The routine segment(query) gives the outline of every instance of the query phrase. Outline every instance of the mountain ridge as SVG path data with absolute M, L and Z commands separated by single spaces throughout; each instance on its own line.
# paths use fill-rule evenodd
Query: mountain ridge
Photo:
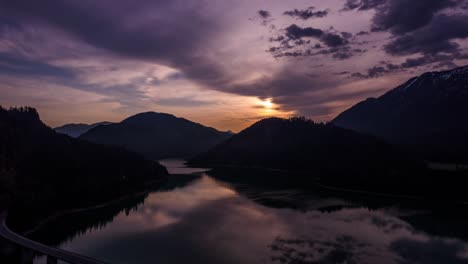
M 76 123 L 69 123 L 53 129 L 61 134 L 65 134 L 70 136 L 76 138 L 93 128 L 100 125 L 107 125 L 112 124 L 112 122 L 104 121 L 101 122 L 93 123 L 94 124 Z
M 193 156 L 203 152 L 218 144 L 232 135 L 228 132 L 223 132 L 211 127 L 207 127 L 203 125 L 171 114 L 154 112 L 144 112 L 129 117 L 120 122 L 104 126 L 98 126 L 81 135 L 80 138 L 86 140 L 96 143 L 121 146 L 128 149 L 139 153 L 151 159 L 176 158 L 184 158 Z
M 0 207 L 5 207 L 13 203 L 15 208 L 26 208 L 41 215 L 52 210 L 85 206 L 108 200 L 138 190 L 144 190 L 149 183 L 163 180 L 167 174 L 167 170 L 155 161 L 151 161 L 133 152 L 116 147 L 94 144 L 70 137 L 56 132 L 41 121 L 38 112 L 33 108 L 28 107 L 14 108 L 7 110 L 0 107 Z
M 392 174 L 394 178 L 400 177 L 398 172 L 411 167 L 423 169 L 423 165 L 413 161 L 400 153 L 382 140 L 350 130 L 337 127 L 330 123 L 316 123 L 310 120 L 295 117 L 290 119 L 270 118 L 259 121 L 230 138 L 209 151 L 191 160 L 189 164 L 198 166 L 267 168 L 294 171 L 309 171 L 309 175 L 323 176 L 323 178 L 348 176 L 352 178 L 366 178 L 372 175 L 385 174 Z
M 468 65 L 451 70 L 436 72 L 428 72 L 413 78 L 376 98 L 369 98 L 360 102 L 338 115 L 332 122 L 338 126 L 373 135 L 384 139 L 393 144 L 403 145 L 422 153 L 425 158 L 436 161 L 454 161 L 462 159 L 468 162 L 468 152 L 463 150 L 468 144 L 466 137 L 468 130 L 468 84 Z

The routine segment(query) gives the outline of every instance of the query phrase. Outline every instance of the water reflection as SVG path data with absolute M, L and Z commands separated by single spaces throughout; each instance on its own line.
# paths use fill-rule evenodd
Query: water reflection
M 432 236 L 403 219 L 416 215 L 420 215 L 422 211 L 402 210 L 394 207 L 371 210 L 352 202 L 291 189 L 256 189 L 245 184 L 220 182 L 205 173 L 184 185 L 171 189 L 151 193 L 139 207 L 127 213 L 121 212 L 110 222 L 97 229 L 90 229 L 60 244 L 61 248 L 98 258 L 111 263 L 289 263 L 468 263 L 468 243 L 464 240 L 451 237 Z M 265 199 L 270 201 L 295 200 L 301 206 L 273 206 L 265 203 Z M 47 227 L 47 233 L 54 232 L 53 228 Z M 239 189 L 244 190 L 240 196 Z
M 170 174 L 190 174 L 204 172 L 208 171 L 210 169 L 204 168 L 197 168 L 189 167 L 185 166 L 185 162 L 184 160 L 176 159 L 164 159 L 158 161 L 161 165 L 165 166 Z

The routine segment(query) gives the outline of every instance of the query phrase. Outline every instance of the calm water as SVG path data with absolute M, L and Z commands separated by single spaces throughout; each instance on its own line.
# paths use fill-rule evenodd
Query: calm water
M 205 170 L 183 168 L 180 161 L 164 161 L 172 173 L 198 173 L 199 177 L 182 178 L 180 182 L 131 202 L 118 208 L 65 217 L 47 225 L 32 237 L 64 249 L 93 257 L 112 263 L 256 263 L 460 263 L 468 263 L 468 240 L 466 235 L 465 220 L 441 216 L 425 209 L 402 209 L 396 206 L 385 206 L 371 211 L 366 204 L 289 189 L 261 189 L 240 184 L 235 185 L 214 179 Z M 38 258 L 37 263 L 44 260 Z

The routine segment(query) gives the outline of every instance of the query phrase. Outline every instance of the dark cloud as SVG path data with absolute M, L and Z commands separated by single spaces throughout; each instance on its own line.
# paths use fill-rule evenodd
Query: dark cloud
M 299 40 L 295 40 L 294 43 L 296 46 L 304 45 L 309 44 L 310 44 L 311 41 L 310 40 L 298 39 Z
M 283 57 L 297 57 L 304 56 L 327 55 L 331 55 L 332 59 L 343 60 L 348 59 L 359 53 L 365 52 L 365 50 L 359 49 L 352 49 L 349 44 L 351 43 L 347 40 L 352 38 L 352 33 L 346 32 L 340 32 L 339 34 L 332 32 L 327 32 L 320 29 L 309 27 L 302 28 L 293 23 L 290 27 L 285 28 L 285 36 L 281 36 L 274 38 L 270 38 L 270 42 L 275 43 L 275 42 L 280 44 L 280 46 L 271 47 L 268 52 L 272 53 L 274 57 L 278 58 Z M 304 40 L 304 38 L 314 38 L 326 45 L 327 49 L 316 51 L 311 50 L 314 49 L 321 49 L 322 46 L 319 42 L 311 46 L 306 46 L 312 42 L 309 40 Z M 290 51 L 292 49 L 295 51 Z
M 390 42 L 384 45 L 384 51 L 388 54 L 394 56 L 408 56 L 418 54 L 419 56 L 415 58 L 409 58 L 399 66 L 402 68 L 410 68 L 422 66 L 433 63 L 441 63 L 447 65 L 447 62 L 459 58 L 462 51 L 459 45 L 455 40 L 468 38 L 468 15 L 454 11 L 447 13 L 448 8 L 462 8 L 468 2 L 464 0 L 427 0 L 423 1 L 405 0 L 349 0 L 345 3 L 344 10 L 364 10 L 375 9 L 375 14 L 372 20 L 371 27 L 372 31 L 389 31 L 393 36 Z M 369 74 L 363 74 L 363 76 L 369 76 Z
M 386 65 L 389 71 L 394 71 L 400 68 L 400 66 L 390 63 L 386 63 Z
M 347 0 L 344 6 L 343 10 L 364 10 L 375 9 L 376 12 L 372 20 L 372 31 L 391 31 L 394 35 L 399 35 L 407 33 L 427 25 L 438 12 L 451 7 L 462 6 L 463 0 L 426 0 L 422 1 L 408 0 Z
M 269 11 L 264 10 L 260 10 L 257 12 L 260 17 L 264 19 L 266 19 L 270 17 L 271 15 Z
M 434 69 L 447 69 L 447 70 L 456 68 L 461 67 L 452 61 L 442 61 L 433 66 Z
M 176 68 L 184 72 L 187 77 L 205 84 L 218 84 L 224 76 L 216 62 L 198 54 L 203 53 L 209 44 L 208 40 L 221 30 L 220 21 L 214 21 L 215 17 L 206 17 L 201 10 L 202 6 L 198 3 L 175 0 L 176 1 L 144 1 L 139 5 L 135 5 L 133 1 L 121 1 L 117 4 L 113 1 L 102 1 L 98 2 L 85 0 L 77 2 L 73 1 L 49 0 L 31 2 L 24 0 L 2 1 L 0 4 L 1 16 L 13 18 L 24 26 L 37 27 L 54 27 L 59 29 L 91 46 L 108 51 L 116 55 L 154 62 Z M 136 20 L 135 14 L 140 14 Z M 56 37 L 54 41 L 60 41 Z
M 263 98 L 275 98 L 275 102 L 279 102 L 281 97 L 301 96 L 305 92 L 318 91 L 338 84 L 340 81 L 333 78 L 328 78 L 326 74 L 320 74 L 316 76 L 311 76 L 310 73 L 304 73 L 296 72 L 293 66 L 296 64 L 292 62 L 288 66 L 281 70 L 270 76 L 265 76 L 261 81 L 257 81 L 253 83 L 242 84 L 230 86 L 228 91 L 239 94 L 259 96 Z M 291 100 L 286 104 L 294 105 L 295 103 Z M 281 101 L 281 103 L 286 103 L 286 101 Z
M 357 72 L 350 75 L 351 77 L 367 79 L 370 78 L 377 78 L 382 76 L 388 73 L 394 72 L 400 69 L 402 67 L 391 63 L 383 62 L 382 61 L 382 65 L 378 65 L 371 68 L 366 71 L 368 72 L 363 73 L 359 73 Z
M 327 16 L 329 12 L 328 10 L 324 10 L 314 11 L 315 9 L 314 7 L 310 7 L 304 10 L 299 10 L 297 9 L 286 11 L 282 14 L 292 17 L 299 18 L 305 20 L 312 18 L 321 18 Z
M 456 241 L 445 241 L 441 239 L 430 239 L 427 241 L 413 240 L 404 238 L 395 241 L 390 245 L 390 249 L 397 253 L 401 256 L 402 260 L 399 262 L 403 264 L 416 263 L 434 264 L 439 263 L 449 263 L 458 264 L 467 263 L 467 258 L 462 257 L 465 252 L 465 246 L 462 242 Z
M 369 32 L 367 31 L 361 31 L 359 32 L 355 35 L 361 36 L 365 35 L 369 35 Z
M 285 28 L 286 33 L 286 37 L 289 39 L 295 40 L 308 37 L 312 38 L 316 38 L 323 42 L 326 46 L 333 47 L 341 46 L 345 45 L 349 43 L 345 38 L 350 37 L 352 33 L 344 32 L 341 33 L 346 37 L 343 37 L 337 34 L 333 33 L 324 32 L 323 30 L 311 27 L 302 28 L 296 25 L 297 24 L 293 24 Z
M 33 2 L 22 0 L 16 1 L 2 1 L 1 6 L 6 15 L 12 14 L 24 22 L 44 22 L 63 29 L 90 44 L 122 54 L 139 57 L 158 57 L 166 53 L 173 55 L 175 49 L 182 50 L 199 41 L 202 37 L 197 35 L 201 32 L 209 34 L 209 30 L 213 29 L 210 21 L 195 13 L 191 13 L 189 8 L 176 10 L 177 1 L 171 4 L 170 1 L 160 1 L 152 6 L 156 10 L 163 8 L 170 9 L 177 13 L 172 16 L 148 16 L 146 21 L 137 25 L 131 25 L 130 10 L 136 11 L 129 1 L 123 1 L 116 5 L 104 0 L 101 4 L 93 4 L 93 1 L 85 1 L 75 2 L 56 0 L 46 0 L 38 2 Z M 190 23 L 180 21 L 179 16 L 184 16 Z M 182 43 L 188 39 L 193 40 L 191 44 Z M 146 6 L 140 6 L 140 10 Z
M 288 49 L 292 49 L 296 48 L 295 46 L 285 47 L 272 47 L 268 50 L 275 58 L 288 57 L 312 56 L 321 55 L 330 55 L 333 59 L 340 60 L 345 60 L 350 58 L 360 53 L 366 52 L 366 50 L 358 49 L 352 49 L 348 46 L 340 47 L 334 47 L 326 49 L 322 49 L 320 45 L 315 45 L 312 49 L 308 49 L 293 51 L 284 51 Z M 322 50 L 314 51 L 313 49 L 320 49 Z
M 468 59 L 468 54 L 462 53 L 458 53 L 456 54 L 438 54 L 434 55 L 428 54 L 421 56 L 413 58 L 408 58 L 402 63 L 397 65 L 390 62 L 382 61 L 380 64 L 369 69 L 364 73 L 353 73 L 349 76 L 359 78 L 375 78 L 380 77 L 388 73 L 393 73 L 404 70 L 414 68 L 426 66 L 430 64 L 436 64 L 431 68 L 438 69 L 442 68 L 445 69 L 451 69 L 459 67 L 454 61 L 458 59 Z
M 302 28 L 296 25 L 297 24 L 293 24 L 285 28 L 286 34 L 287 37 L 291 39 L 299 39 L 305 37 L 309 37 L 320 38 L 325 33 L 320 29 L 318 29 L 310 27 Z
M 351 73 L 348 71 L 341 71 L 343 72 L 338 72 L 334 74 L 336 75 L 347 75 Z
M 367 73 L 363 74 L 364 73 L 354 73 L 351 75 L 352 77 L 363 78 L 374 78 L 379 77 L 388 72 L 388 69 L 385 68 L 381 66 L 375 66 L 375 67 L 368 69 Z
M 376 13 L 373 19 L 372 31 L 390 31 L 395 34 L 402 34 L 407 33 L 422 27 L 430 23 L 432 19 L 439 11 L 447 8 L 456 6 L 458 0 L 426 0 L 422 1 L 408 0 L 390 0 L 380 5 L 376 9 Z
M 334 54 L 333 53 L 332 57 L 339 60 L 343 60 L 351 58 L 351 57 L 355 55 L 354 54 L 349 52 L 338 52 Z
M 448 65 L 449 62 L 452 65 L 456 65 L 452 62 L 456 59 L 466 59 L 468 55 L 466 54 L 447 55 L 441 54 L 437 54 L 439 55 L 426 55 L 414 58 L 409 58 L 404 61 L 401 65 L 402 68 L 411 68 L 418 67 L 438 62 L 440 66 L 441 65 Z
M 396 38 L 386 45 L 384 48 L 387 53 L 394 55 L 409 55 L 417 53 L 429 54 L 448 53 L 455 53 L 459 51 L 459 45 L 452 40 L 467 38 L 468 36 L 468 15 L 457 14 L 455 15 L 451 15 L 439 14 L 428 25 L 411 33 Z
M 298 57 L 306 55 L 303 52 L 299 51 L 294 51 L 292 52 L 286 52 L 280 53 L 275 55 L 276 58 L 287 57 Z
M 353 34 L 349 32 L 342 32 L 340 33 L 343 38 L 348 39 L 352 38 Z
M 293 64 L 286 59 L 267 76 L 246 83 L 238 69 L 233 69 L 228 56 L 234 56 L 220 47 L 233 28 L 233 19 L 205 1 L 163 0 L 158 1 L 144 0 L 136 2 L 129 0 L 114 1 L 110 0 L 82 0 L 78 1 L 52 0 L 33 1 L 17 0 L 13 1 L 0 1 L 0 25 L 8 29 L 0 33 L 1 40 L 10 37 L 2 33 L 33 31 L 42 37 L 39 41 L 26 37 L 19 42 L 11 41 L 17 49 L 26 54 L 32 49 L 39 50 L 40 56 L 0 57 L 0 71 L 17 74 L 42 75 L 71 79 L 74 88 L 92 91 L 102 94 L 112 93 L 123 98 L 133 89 L 133 95 L 144 98 L 145 93 L 137 89 L 147 84 L 144 79 L 132 80 L 131 84 L 102 87 L 95 85 L 80 85 L 79 80 L 71 76 L 74 65 L 68 61 L 79 61 L 83 58 L 90 58 L 89 54 L 100 54 L 97 59 L 108 58 L 117 64 L 119 60 L 152 65 L 165 65 L 182 73 L 173 79 L 185 78 L 203 87 L 237 94 L 264 97 L 274 97 L 276 102 L 283 104 L 292 109 L 310 113 L 325 113 L 331 106 L 308 106 L 305 94 L 341 85 L 350 80 L 339 80 L 338 75 L 319 72 L 312 76 L 298 72 L 313 65 L 327 65 L 323 60 L 344 60 L 365 52 L 364 47 L 358 50 L 352 34 L 329 28 L 323 29 L 292 24 L 282 31 L 268 28 L 269 32 L 275 32 L 279 35 L 269 39 L 273 47 L 263 48 L 276 57 L 318 56 L 317 60 L 294 60 Z M 447 22 L 445 32 L 430 21 L 440 23 L 441 19 L 459 21 L 461 25 L 466 26 L 462 15 L 457 15 L 453 18 L 445 18 L 437 11 L 426 25 L 419 26 L 422 22 L 415 23 L 417 27 L 406 21 L 391 24 L 386 17 L 392 14 L 396 0 L 347 1 L 347 9 L 366 10 L 376 7 L 376 13 L 386 15 L 380 20 L 374 19 L 375 30 L 387 30 L 393 35 L 385 50 L 389 55 L 400 56 L 418 54 L 411 57 L 423 57 L 419 62 L 428 62 L 448 65 L 449 61 L 439 56 L 462 54 L 455 39 L 463 38 L 462 27 Z M 288 15 L 298 19 L 309 19 L 329 15 L 316 10 L 307 9 L 286 11 Z M 272 19 L 270 11 L 253 9 L 255 19 L 264 21 Z M 377 68 L 362 73 L 368 77 L 385 74 L 385 70 Z M 50 45 L 61 42 L 63 49 L 50 50 Z M 443 5 L 433 4 L 429 9 L 440 11 Z M 379 65 L 389 72 L 398 70 Z M 408 60 L 407 67 L 418 64 Z M 59 58 L 67 50 L 67 58 Z M 252 12 L 252 8 L 237 11 Z M 433 29 L 435 36 L 428 36 Z M 400 71 L 401 65 L 395 65 Z
M 269 49 L 269 52 L 279 52 L 290 49 L 305 45 L 306 44 L 310 44 L 310 40 L 305 40 L 302 38 L 314 38 L 318 40 L 327 46 L 331 48 L 335 48 L 346 45 L 350 42 L 345 38 L 351 37 L 353 34 L 346 32 L 342 32 L 340 35 L 333 33 L 326 32 L 320 29 L 309 27 L 302 28 L 296 25 L 297 24 L 293 24 L 285 28 L 285 36 L 281 36 L 274 38 L 270 38 L 270 42 L 276 42 L 280 43 L 280 47 L 273 47 Z M 297 56 L 301 55 L 297 52 L 290 53 L 289 51 L 288 55 L 284 54 L 276 54 L 275 57 L 290 56 Z M 311 50 L 301 51 L 301 54 L 308 55 L 313 55 L 317 54 L 310 51 Z M 321 48 L 321 44 L 315 44 L 313 48 Z M 323 52 L 320 54 L 324 54 Z
M 51 65 L 41 62 L 10 55 L 11 54 L 0 53 L 0 73 L 3 74 L 14 75 L 37 76 L 51 76 L 61 78 L 74 78 L 74 74 L 72 71 L 62 68 Z
M 332 47 L 342 46 L 348 44 L 349 42 L 338 34 L 331 33 L 327 33 L 323 35 L 321 39 L 327 46 Z
M 344 11 L 355 10 L 355 9 L 360 10 L 367 10 L 372 9 L 385 3 L 388 0 L 347 0 L 343 8 Z

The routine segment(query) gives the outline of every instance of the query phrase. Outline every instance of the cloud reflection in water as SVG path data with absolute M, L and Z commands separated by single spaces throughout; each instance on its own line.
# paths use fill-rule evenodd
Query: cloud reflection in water
M 169 191 L 151 193 L 142 207 L 128 215 L 122 213 L 111 223 L 99 230 L 93 230 L 62 245 L 65 249 L 99 258 L 112 263 L 292 263 L 437 263 L 442 260 L 446 263 L 468 263 L 467 243 L 458 239 L 433 237 L 416 229 L 389 211 L 383 210 L 371 211 L 365 208 L 348 208 L 326 213 L 314 210 L 303 212 L 291 209 L 270 208 L 256 203 L 217 182 L 217 181 L 206 175 L 186 186 Z

